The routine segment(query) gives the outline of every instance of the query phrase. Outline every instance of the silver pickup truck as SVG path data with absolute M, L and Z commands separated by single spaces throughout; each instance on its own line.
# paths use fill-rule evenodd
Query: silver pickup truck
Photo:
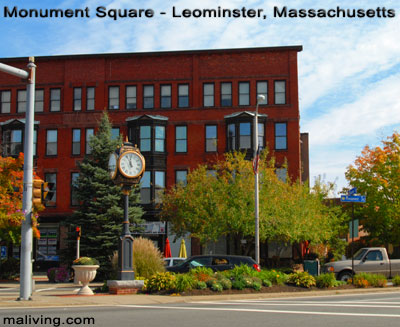
M 363 272 L 377 274 L 382 274 L 389 278 L 400 274 L 400 259 L 390 260 L 385 248 L 377 247 L 372 248 L 362 248 L 354 254 L 354 272 L 355 274 Z M 335 273 L 337 280 L 346 281 L 351 278 L 353 273 L 352 268 L 352 259 L 347 260 L 342 260 L 325 264 L 322 268 L 323 273 L 331 272 Z

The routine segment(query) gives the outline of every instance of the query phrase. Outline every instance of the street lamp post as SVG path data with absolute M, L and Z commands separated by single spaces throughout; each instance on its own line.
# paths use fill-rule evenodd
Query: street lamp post
M 34 119 L 35 87 L 35 78 L 36 66 L 34 63 L 34 57 L 29 57 L 28 71 L 24 70 L 0 63 L 0 71 L 10 74 L 23 79 L 27 82 L 27 103 L 25 123 L 24 146 L 24 163 L 23 194 L 22 208 L 25 218 L 21 226 L 21 244 L 20 267 L 20 295 L 19 300 L 30 300 L 32 293 L 32 239 L 33 235 L 32 226 L 32 211 L 33 155 L 33 141 Z
M 254 117 L 253 135 L 254 145 L 254 160 L 256 160 L 255 165 L 254 174 L 255 172 L 255 260 L 258 265 L 260 264 L 260 252 L 259 229 L 259 183 L 258 162 L 258 158 L 256 158 L 258 155 L 258 110 L 259 103 L 265 99 L 265 95 L 258 95 L 257 99 L 256 110 Z

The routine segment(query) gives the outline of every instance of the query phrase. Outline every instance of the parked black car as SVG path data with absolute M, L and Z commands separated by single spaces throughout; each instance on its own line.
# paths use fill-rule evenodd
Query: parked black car
M 258 271 L 260 271 L 260 267 L 251 257 L 247 256 L 223 255 L 200 255 L 196 256 L 192 256 L 180 264 L 176 266 L 166 267 L 166 270 L 170 272 L 181 273 L 187 272 L 191 269 L 198 267 L 205 267 L 210 268 L 214 271 L 220 271 L 232 269 L 236 266 L 239 266 L 244 264 L 249 266 L 253 268 Z

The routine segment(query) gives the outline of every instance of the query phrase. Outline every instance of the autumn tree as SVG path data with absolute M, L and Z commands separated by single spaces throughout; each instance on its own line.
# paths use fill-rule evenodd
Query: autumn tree
M 357 157 L 353 165 L 348 166 L 345 176 L 349 183 L 353 187 L 357 187 L 358 192 L 366 196 L 366 204 L 358 208 L 361 215 L 361 221 L 363 228 L 368 234 L 370 239 L 374 239 L 383 244 L 400 244 L 400 135 L 396 131 L 393 135 L 382 141 L 382 146 L 378 146 L 374 148 L 367 146 L 362 150 L 361 155 Z
M 203 244 L 209 241 L 215 241 L 223 236 L 230 235 L 238 242 L 242 239 L 247 239 L 249 244 L 253 243 L 255 230 L 254 207 L 254 175 L 251 162 L 245 159 L 245 155 L 239 152 L 225 154 L 224 160 L 220 160 L 209 166 L 202 165 L 190 172 L 187 177 L 187 185 L 177 185 L 169 189 L 164 196 L 161 217 L 170 221 L 174 232 L 179 235 L 189 233 L 200 240 Z M 329 240 L 336 229 L 332 227 L 339 222 L 338 214 L 323 204 L 319 194 L 313 193 L 305 186 L 298 182 L 292 183 L 286 183 L 278 179 L 275 173 L 274 160 L 266 160 L 267 151 L 263 151 L 260 162 L 260 189 L 259 193 L 260 203 L 259 207 L 260 227 L 260 240 L 278 241 L 286 243 L 291 243 L 312 240 L 315 244 Z M 209 168 L 215 173 L 211 174 Z
M 0 157 L 0 240 L 10 243 L 19 244 L 20 242 L 21 223 L 25 218 L 22 208 L 23 188 L 23 170 L 24 158 L 23 153 L 21 153 L 17 158 L 9 157 Z M 39 237 L 39 233 L 37 227 L 37 213 L 43 209 L 43 206 L 33 207 L 32 221 L 34 236 Z

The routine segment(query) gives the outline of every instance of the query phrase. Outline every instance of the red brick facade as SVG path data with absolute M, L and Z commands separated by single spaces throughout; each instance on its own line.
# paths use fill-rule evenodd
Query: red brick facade
M 268 88 L 267 104 L 259 106 L 259 113 L 267 116 L 260 121 L 264 126 L 264 141 L 276 157 L 278 167 L 287 159 L 290 178 L 296 179 L 301 177 L 301 163 L 298 90 L 297 52 L 302 50 L 301 46 L 216 50 L 82 55 L 36 57 L 35 62 L 37 66 L 36 89 L 41 90 L 43 112 L 35 112 L 37 135 L 35 165 L 38 175 L 42 177 L 47 173 L 55 173 L 57 186 L 56 202 L 54 207 L 48 207 L 41 215 L 42 225 L 55 226 L 75 209 L 71 204 L 71 174 L 77 171 L 76 162 L 82 159 L 85 153 L 85 131 L 89 128 L 95 129 L 104 109 L 108 111 L 113 127 L 118 128 L 123 135 L 129 135 L 130 140 L 139 144 L 141 140 L 141 125 L 164 126 L 165 136 L 163 140 L 165 147 L 161 153 L 149 152 L 145 158 L 150 161 L 149 169 L 163 171 L 166 187 L 175 184 L 176 170 L 188 170 L 230 149 L 227 134 L 230 115 L 243 111 L 238 117 L 252 125 L 252 117 L 245 113 L 255 111 L 258 84 L 261 90 Z M 0 72 L 0 122 L 3 150 L 11 142 L 5 131 L 18 127 L 19 122 L 13 119 L 23 119 L 26 114 L 18 112 L 18 90 L 25 90 L 26 84 L 15 77 Z M 206 125 L 215 125 L 217 132 L 217 151 L 206 152 Z M 46 155 L 48 130 L 57 130 L 57 155 Z M 186 151 L 176 152 L 176 145 L 178 136 L 176 126 L 186 126 L 186 139 L 180 140 L 187 145 Z M 72 129 L 80 129 L 80 154 L 72 155 Z M 6 58 L 0 62 L 24 69 L 28 58 Z M 181 107 L 178 102 L 178 88 L 185 94 L 186 86 L 181 89 L 179 85 L 187 85 L 188 95 L 188 107 Z M 127 98 L 133 95 L 126 90 L 130 86 L 129 92 L 136 90 L 136 100 L 136 109 L 127 109 Z M 94 110 L 87 108 L 88 94 L 94 90 Z M 238 147 L 241 130 L 237 125 L 235 141 Z M 148 206 L 147 219 L 154 220 L 152 208 Z M 74 93 L 76 102 L 81 104 L 81 110 L 74 110 Z M 51 111 L 51 99 L 56 102 L 55 107 L 57 111 Z M 209 104 L 213 99 L 213 106 L 205 106 L 204 101 Z M 228 101 L 223 103 L 221 92 Z M 145 98 L 152 90 L 154 96 Z M 161 101 L 161 87 L 165 92 Z M 145 102 L 152 108 L 144 109 Z M 155 147 L 152 133 L 150 142 Z M 279 134 L 276 123 L 281 124 Z M 213 97 L 209 92 L 213 87 Z M 110 103 L 114 105 L 114 109 L 110 109 Z M 205 101 L 205 89 L 208 96 Z M 278 140 L 280 149 L 276 149 Z

